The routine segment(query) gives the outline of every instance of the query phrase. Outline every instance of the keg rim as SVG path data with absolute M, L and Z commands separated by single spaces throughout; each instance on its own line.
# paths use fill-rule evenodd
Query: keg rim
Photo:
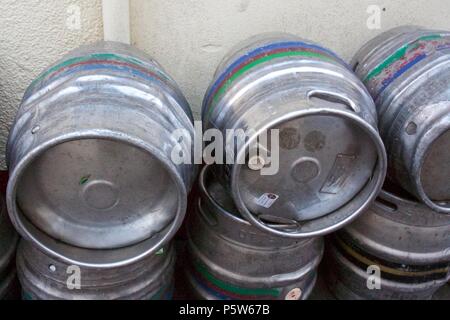
M 210 164 L 204 166 L 201 171 L 199 175 L 199 181 L 198 183 L 200 190 L 201 195 L 198 199 L 196 204 L 198 208 L 199 213 L 204 216 L 205 215 L 204 210 L 202 207 L 204 200 L 209 203 L 205 205 L 212 205 L 216 211 L 215 213 L 219 214 L 226 218 L 245 226 L 250 227 L 255 227 L 252 223 L 247 220 L 237 212 L 234 214 L 221 206 L 219 202 L 217 202 L 208 190 L 206 184 L 205 185 L 206 176 L 215 165 Z M 231 200 L 234 199 L 229 195 Z M 257 230 L 261 232 L 261 229 Z
M 447 201 L 434 201 L 428 196 L 422 183 L 422 171 L 425 164 L 426 156 L 436 140 L 438 140 L 441 135 L 447 133 L 445 132 L 450 132 L 450 123 L 432 128 L 426 132 L 420 139 L 415 150 L 414 158 L 419 158 L 419 161 L 415 161 L 412 165 L 412 178 L 415 189 L 420 200 L 422 200 L 424 204 L 439 214 L 450 215 L 450 203 Z M 438 204 L 441 202 L 446 204 L 444 205 Z
M 236 206 L 243 217 L 253 225 L 257 227 L 261 230 L 278 236 L 298 239 L 325 235 L 337 230 L 348 224 L 367 209 L 382 189 L 387 170 L 387 156 L 385 148 L 381 138 L 375 127 L 353 112 L 345 110 L 330 109 L 324 108 L 317 108 L 313 110 L 297 110 L 289 113 L 284 116 L 273 120 L 267 123 L 256 131 L 254 135 L 246 142 L 238 152 L 236 158 L 238 163 L 246 163 L 239 160 L 245 159 L 247 147 L 253 143 L 261 133 L 270 129 L 287 121 L 298 118 L 321 115 L 338 117 L 350 120 L 367 134 L 372 141 L 377 152 L 377 161 L 372 176 L 366 184 L 358 193 L 355 197 L 359 195 L 365 190 L 372 190 L 359 207 L 351 213 L 346 215 L 346 218 L 340 220 L 336 223 L 313 231 L 303 232 L 287 232 L 274 228 L 270 227 L 259 220 L 251 213 L 245 205 L 240 193 L 239 180 L 239 176 L 242 165 L 233 165 L 230 177 L 231 183 L 231 194 Z M 340 208 L 331 213 L 313 220 L 312 221 L 322 220 L 339 211 L 353 201 L 351 200 Z
M 212 169 L 213 169 L 214 165 L 205 165 L 200 172 L 199 177 L 198 184 L 200 189 L 201 195 L 200 199 L 205 198 L 214 208 L 218 210 L 218 212 L 227 218 L 242 224 L 249 226 L 253 225 L 243 217 L 241 217 L 228 211 L 219 204 L 213 197 L 208 190 L 206 183 L 207 175 L 210 174 Z
M 56 137 L 41 144 L 31 150 L 16 163 L 8 181 L 6 202 L 10 219 L 17 230 L 23 237 L 33 243 L 44 252 L 63 261 L 84 267 L 101 268 L 110 268 L 128 265 L 156 252 L 170 241 L 181 226 L 186 213 L 187 203 L 187 189 L 182 177 L 176 169 L 175 165 L 158 149 L 140 139 L 125 133 L 106 129 L 90 129 L 79 132 L 74 132 Z M 177 188 L 178 206 L 172 222 L 152 237 L 128 246 L 104 250 L 75 247 L 69 244 L 53 238 L 32 224 L 21 211 L 18 207 L 16 199 L 19 180 L 31 163 L 38 157 L 51 148 L 59 144 L 80 139 L 103 139 L 122 142 L 136 147 L 150 154 L 160 161 Z M 99 255 L 101 251 L 109 253 L 120 253 L 128 257 L 116 260 L 109 258 L 106 255 L 99 259 Z M 79 259 L 79 252 L 95 253 L 96 259 Z M 156 243 L 151 244 L 159 234 L 164 234 Z M 139 254 L 132 254 L 134 249 L 138 249 Z M 65 249 L 73 254 L 68 254 L 61 252 Z M 131 251 L 129 255 L 126 255 L 127 251 Z M 102 258 L 106 260 L 101 262 Z

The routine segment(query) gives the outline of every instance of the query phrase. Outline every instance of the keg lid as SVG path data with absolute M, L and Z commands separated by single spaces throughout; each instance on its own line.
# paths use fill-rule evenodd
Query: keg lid
M 386 156 L 381 139 L 374 128 L 353 113 L 343 109 L 317 108 L 300 108 L 260 130 L 258 134 L 276 128 L 279 133 L 278 141 L 270 142 L 267 148 L 270 152 L 266 158 L 253 159 L 242 149 L 237 161 L 247 165 L 234 165 L 231 174 L 231 187 L 234 200 L 242 215 L 253 224 L 265 230 L 281 236 L 300 238 L 327 234 L 341 227 L 350 221 L 366 208 L 375 197 L 381 188 L 386 168 Z M 247 163 L 241 160 L 247 157 Z M 277 148 L 279 156 L 275 155 Z M 248 145 L 252 143 L 251 138 Z
M 15 198 L 10 200 L 16 202 L 20 217 L 18 223 L 22 224 L 30 222 L 37 227 L 29 230 L 38 230 L 55 239 L 69 245 L 89 249 L 116 249 L 136 245 L 165 231 L 173 224 L 180 223 L 177 215 L 186 203 L 185 196 L 180 188 L 183 184 L 179 182 L 166 163 L 156 152 L 151 152 L 127 141 L 114 138 L 98 137 L 63 141 L 49 147 L 43 146 L 33 157 L 29 157 L 20 176 L 15 176 Z

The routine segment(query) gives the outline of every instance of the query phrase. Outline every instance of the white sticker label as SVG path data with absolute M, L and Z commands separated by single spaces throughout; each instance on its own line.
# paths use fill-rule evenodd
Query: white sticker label
M 279 197 L 278 195 L 270 193 L 266 193 L 262 195 L 256 202 L 259 206 L 266 208 L 270 208 L 275 202 Z
M 300 288 L 297 288 L 293 289 L 286 295 L 285 300 L 299 300 L 301 298 L 302 292 Z

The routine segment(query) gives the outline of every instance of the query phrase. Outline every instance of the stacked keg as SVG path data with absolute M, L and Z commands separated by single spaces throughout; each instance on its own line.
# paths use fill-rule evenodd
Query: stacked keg
M 175 83 L 156 62 L 141 52 L 126 45 L 112 42 L 103 42 L 74 50 L 39 76 L 26 91 L 10 133 L 7 149 L 7 157 L 10 175 L 7 191 L 7 203 L 12 222 L 24 239 L 18 250 L 18 268 L 26 299 L 116 299 L 165 297 L 171 290 L 174 256 L 170 242 L 183 221 L 187 204 L 187 195 L 195 178 L 195 167 L 190 164 L 179 164 L 172 161 L 171 153 L 176 147 L 180 153 L 191 154 L 193 135 L 193 118 L 187 102 Z M 79 271 L 81 282 L 76 291 L 65 287 L 69 269 Z M 172 135 L 176 129 L 184 135 L 177 139 Z
M 188 239 L 189 267 L 187 271 L 187 277 L 197 298 L 226 300 L 231 299 L 304 299 L 309 295 L 315 283 L 317 273 L 316 269 L 322 257 L 323 249 L 323 240 L 319 237 L 298 240 L 270 235 L 259 230 L 241 217 L 230 196 L 215 176 L 212 166 L 205 166 L 199 177 L 200 192 L 194 216 L 188 221 Z
M 197 211 L 189 226 L 189 262 L 188 278 L 197 296 L 208 299 L 307 299 L 315 280 L 316 268 L 322 253 L 322 236 L 343 227 L 354 219 L 369 206 L 380 190 L 385 176 L 386 166 L 385 151 L 377 130 L 377 117 L 374 103 L 367 90 L 347 65 L 330 50 L 288 34 L 271 34 L 250 39 L 226 57 L 218 69 L 204 99 L 202 114 L 204 129 L 218 129 L 225 140 L 222 150 L 216 150 L 216 154 L 223 154 L 225 164 L 205 167 L 201 175 Z
M 18 290 L 17 285 L 15 262 L 15 253 L 18 240 L 18 236 L 11 224 L 8 217 L 5 203 L 3 197 L 0 200 L 0 300 L 5 299 L 14 299 Z
M 450 89 L 450 32 L 429 30 L 416 27 L 399 27 L 382 34 L 365 45 L 356 56 L 353 62 L 354 69 L 369 89 L 377 105 L 380 131 L 388 152 L 388 178 L 383 191 L 372 207 L 355 222 L 337 234 L 330 243 L 327 252 L 328 282 L 333 293 L 340 299 L 428 299 L 450 279 Z
M 143 258 L 132 264 L 113 268 L 97 268 L 77 267 L 44 253 L 31 243 L 23 240 L 19 246 L 17 254 L 17 263 L 18 273 L 22 286 L 24 300 L 53 300 L 57 299 L 74 300 L 90 300 L 94 299 L 111 300 L 119 299 L 136 300 L 155 300 L 168 299 L 172 298 L 174 281 L 173 277 L 175 258 L 175 252 L 173 246 L 164 247 L 156 254 Z

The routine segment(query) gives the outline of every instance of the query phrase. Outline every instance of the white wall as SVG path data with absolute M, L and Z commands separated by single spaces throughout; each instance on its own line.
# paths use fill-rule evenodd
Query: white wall
M 281 31 L 290 32 L 321 43 L 331 48 L 348 60 L 363 43 L 383 30 L 402 24 L 417 24 L 429 27 L 450 29 L 450 5 L 449 0 L 233 0 L 130 0 L 131 42 L 157 59 L 178 82 L 188 99 L 197 117 L 204 93 L 219 61 L 232 46 L 248 37 L 262 32 Z M 39 72 L 66 52 L 80 44 L 102 39 L 101 0 L 0 0 L 0 169 L 5 168 L 3 156 L 6 137 L 17 106 L 26 87 Z M 381 29 L 371 30 L 367 27 L 368 5 L 377 5 L 381 8 Z M 79 7 L 81 21 L 79 29 L 74 28 L 74 10 Z
M 363 43 L 383 30 L 402 24 L 413 24 L 450 29 L 450 2 L 445 0 L 269 0 L 131 0 L 132 43 L 146 51 L 159 61 L 178 82 L 198 116 L 203 95 L 218 63 L 230 47 L 252 35 L 263 32 L 282 31 L 293 33 L 321 43 L 331 48 L 348 60 Z M 370 16 L 367 12 L 368 6 L 374 4 L 386 9 L 381 15 L 381 30 L 368 30 L 367 21 Z
M 84 43 L 103 39 L 101 0 L 0 0 L 0 169 L 5 169 L 4 154 L 5 145 L 10 125 L 13 120 L 17 107 L 26 88 L 31 81 L 35 77 L 48 66 L 68 51 Z

